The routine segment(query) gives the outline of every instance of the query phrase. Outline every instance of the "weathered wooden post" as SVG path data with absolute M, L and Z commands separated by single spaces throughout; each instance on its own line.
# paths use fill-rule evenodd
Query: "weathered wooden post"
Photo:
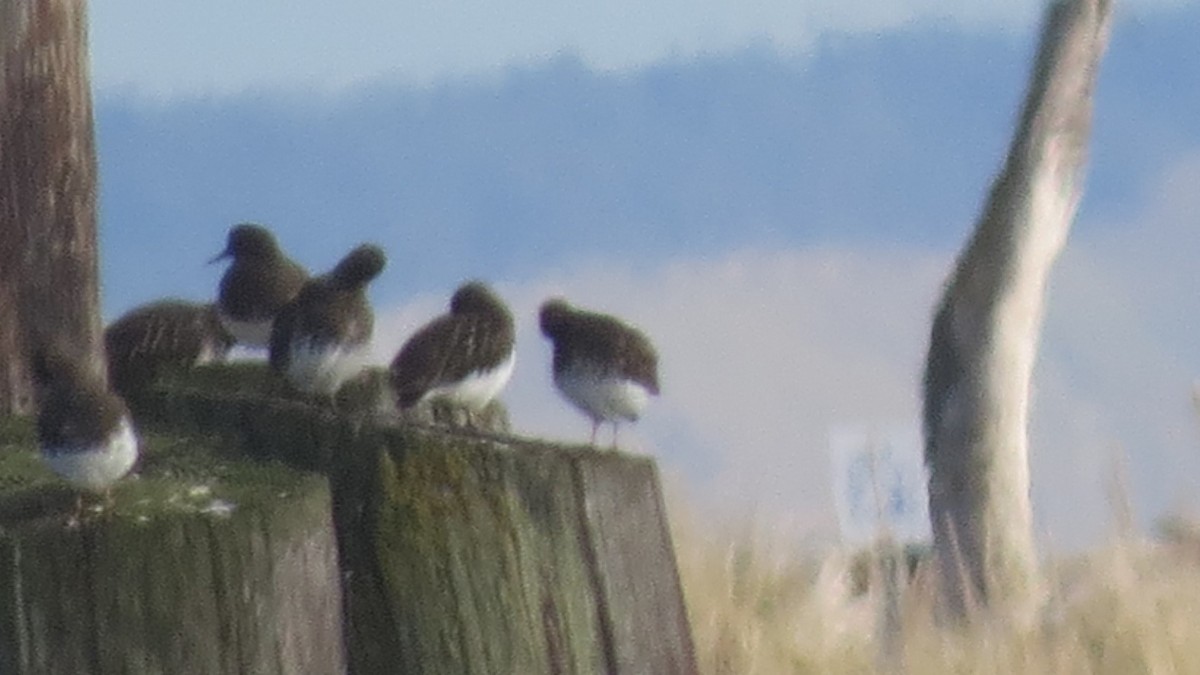
M 1096 72 L 1107 42 L 1111 0 L 1054 0 L 1047 10 L 1041 40 L 1020 120 L 1002 172 L 997 177 L 978 223 L 948 283 L 933 323 L 924 381 L 925 460 L 929 468 L 929 508 L 944 597 L 951 612 L 961 615 L 971 605 L 1009 607 L 1022 614 L 1038 604 L 1039 586 L 1032 526 L 1027 438 L 1030 386 L 1042 322 L 1047 278 L 1065 241 L 1083 190 L 1083 180 Z
M 0 424 L 0 673 L 77 675 L 187 673 L 222 675 L 257 673 L 278 675 L 342 673 L 345 669 L 341 624 L 341 585 L 327 480 L 282 466 L 232 459 L 203 437 L 145 433 L 139 475 L 116 486 L 113 506 L 99 513 L 85 513 L 79 526 L 67 525 L 75 496 L 42 466 L 28 421 L 11 419 Z
M 26 359 L 31 343 L 52 339 L 67 344 L 101 375 L 96 223 L 96 168 L 87 62 L 86 15 L 84 0 L 0 0 L 0 672 L 86 675 L 106 673 L 339 673 L 345 670 L 341 625 L 341 589 L 327 480 L 319 476 L 218 455 L 199 438 L 143 436 L 140 475 L 117 486 L 114 503 L 99 514 L 85 515 L 78 527 L 67 524 L 75 496 L 42 466 L 29 421 L 11 416 L 31 412 L 31 386 Z
M 0 422 L 0 673 L 191 673 L 520 674 L 693 675 L 697 665 L 654 461 L 647 458 L 550 445 L 518 437 L 449 431 L 274 398 L 272 376 L 260 363 L 202 368 L 164 383 L 131 402 L 148 444 L 137 478 L 119 484 L 111 511 L 87 517 L 77 530 L 65 526 L 73 493 L 55 481 L 37 459 L 28 421 Z M 358 405 L 373 409 L 372 396 L 361 396 Z
M 256 394 L 269 387 L 264 369 L 250 365 L 204 369 L 165 388 L 164 395 L 145 400 L 141 414 L 177 431 L 219 432 L 224 448 L 319 470 L 329 475 L 344 585 L 347 662 L 353 674 L 411 674 L 512 673 L 554 675 L 573 673 L 689 675 L 696 672 L 694 652 L 654 461 L 647 458 L 555 446 L 510 436 L 449 432 L 421 425 L 333 415 L 296 402 L 264 400 Z
M 82 0 L 0 0 L 0 415 L 29 412 L 31 404 L 30 382 L 25 363 L 25 341 L 52 334 L 91 356 L 93 367 L 100 369 L 100 328 L 96 246 L 96 170 L 86 38 L 86 3 Z

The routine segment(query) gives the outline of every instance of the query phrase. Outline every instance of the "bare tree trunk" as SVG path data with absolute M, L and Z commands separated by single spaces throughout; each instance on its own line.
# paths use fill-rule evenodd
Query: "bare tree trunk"
M 27 344 L 32 340 L 60 340 L 101 369 L 96 227 L 96 168 L 86 40 L 86 5 L 84 0 L 0 0 L 0 415 L 28 412 L 31 398 L 26 362 Z
M 1020 121 L 1001 174 L 996 179 L 979 222 L 950 279 L 933 324 L 924 382 L 925 459 L 930 471 L 929 505 L 945 600 L 952 611 L 961 615 L 973 603 L 1022 611 L 1036 607 L 1040 594 L 1030 506 L 1027 431 L 1030 385 L 1042 325 L 1047 277 L 1065 241 L 1082 194 L 1096 70 L 1107 43 L 1111 0 L 1053 0 L 1045 16 L 1042 37 Z

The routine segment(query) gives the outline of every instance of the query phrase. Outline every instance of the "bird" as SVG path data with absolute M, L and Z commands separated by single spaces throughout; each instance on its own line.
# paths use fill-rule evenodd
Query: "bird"
M 166 370 L 181 370 L 208 363 L 223 361 L 236 340 L 223 328 L 214 303 L 199 303 L 176 299 L 163 299 L 134 308 L 109 325 L 104 332 L 105 348 L 109 379 L 114 390 L 126 399 L 142 390 Z
M 333 397 L 344 382 L 357 374 L 364 366 L 363 353 L 372 336 L 374 319 L 366 293 L 366 285 L 380 274 L 386 264 L 386 256 L 378 246 L 365 243 L 347 254 L 330 272 L 308 281 L 293 300 L 281 309 L 275 320 L 270 339 L 269 364 L 274 371 L 282 375 L 297 389 L 305 393 Z
M 503 389 L 513 373 L 515 362 L 515 328 L 512 314 L 503 301 L 485 284 L 479 281 L 470 281 L 459 286 L 450 300 L 449 311 L 424 325 L 405 342 L 390 364 L 390 377 L 400 410 L 407 410 L 424 401 L 444 400 L 467 409 L 467 425 L 474 425 L 473 416 L 483 410 Z
M 110 487 L 130 472 L 137 459 L 139 442 L 127 407 L 122 399 L 107 386 L 99 371 L 87 368 L 83 359 L 74 358 L 60 345 L 36 348 L 30 358 L 31 372 L 37 404 L 36 431 L 42 457 L 52 471 L 72 486 L 88 492 L 109 494 Z M 76 523 L 82 507 L 82 492 L 77 499 Z
M 222 324 L 240 345 L 255 348 L 266 348 L 269 344 L 272 322 L 279 310 L 294 298 L 309 278 L 308 271 L 283 253 L 274 236 L 265 226 L 253 223 L 240 223 L 229 230 L 225 249 L 208 262 L 212 264 L 227 259 L 233 260 L 220 281 L 217 301 L 218 315 Z
M 557 389 L 566 399 L 589 417 L 592 422 L 591 445 L 595 446 L 597 432 L 601 423 L 607 421 L 613 424 L 613 447 L 616 447 L 618 425 L 623 419 L 632 422 L 638 419 L 650 396 L 659 396 L 658 356 L 653 344 L 643 332 L 613 316 L 574 308 L 563 298 L 552 298 L 543 303 L 539 312 L 540 330 L 553 344 L 553 379 Z

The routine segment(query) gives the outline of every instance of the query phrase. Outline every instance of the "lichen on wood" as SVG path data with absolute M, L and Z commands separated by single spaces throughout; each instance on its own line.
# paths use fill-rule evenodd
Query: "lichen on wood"
M 140 425 L 168 444 L 185 438 L 211 449 L 205 472 L 232 465 L 241 477 L 290 465 L 281 475 L 329 485 L 343 605 L 337 616 L 344 639 L 347 668 L 353 673 L 527 673 L 531 675 L 654 673 L 687 675 L 696 672 L 690 635 L 653 460 L 578 446 L 564 447 L 505 434 L 414 423 L 374 409 L 332 409 L 327 401 L 304 400 L 271 388 L 270 374 L 258 364 L 238 364 L 184 373 L 131 405 Z M 213 579 L 244 577 L 250 585 L 279 570 L 224 562 L 206 566 Z M 149 460 L 145 468 L 181 476 L 194 475 L 187 451 Z M 268 508 L 246 530 L 275 533 L 272 518 L 304 518 L 299 507 L 287 515 Z M 256 621 L 251 613 L 225 618 L 231 635 Z M 211 603 L 191 611 L 199 617 L 229 612 L 228 598 L 214 610 Z M 135 486 L 121 485 L 117 510 L 128 509 Z M 278 542 L 270 537 L 239 544 L 252 553 Z M 268 659 L 269 654 L 238 647 L 239 658 Z M 173 547 L 187 549 L 192 539 L 159 536 Z M 214 557 L 223 561 L 262 560 L 233 553 Z M 231 643 L 225 638 L 211 650 L 229 655 Z M 266 491 L 289 491 L 268 480 Z M 304 634 L 294 626 L 281 635 Z
M 327 483 L 319 476 L 294 470 L 280 463 L 247 462 L 224 457 L 203 439 L 144 434 L 139 469 L 115 487 L 110 507 L 86 509 L 78 525 L 70 524 L 76 493 L 62 484 L 40 463 L 28 422 L 7 420 L 0 425 L 0 672 L 29 673 L 263 673 L 338 672 L 345 668 L 340 627 L 340 589 Z
M 395 449 L 381 456 L 380 493 L 371 534 L 386 594 L 387 612 L 401 629 L 395 653 L 413 673 L 589 673 L 606 671 L 603 636 L 587 569 L 587 555 L 578 530 L 581 522 L 570 463 L 551 451 L 515 452 L 483 447 L 444 446 L 430 438 L 410 449 Z

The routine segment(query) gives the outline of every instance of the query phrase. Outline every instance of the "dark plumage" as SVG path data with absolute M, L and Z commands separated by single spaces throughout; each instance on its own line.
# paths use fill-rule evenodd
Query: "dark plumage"
M 655 349 L 644 333 L 612 316 L 575 309 L 563 299 L 552 299 L 542 305 L 539 318 L 541 330 L 553 343 L 553 373 L 556 386 L 567 399 L 592 419 L 592 444 L 601 421 L 613 422 L 615 444 L 617 426 L 620 420 L 636 421 L 649 397 L 660 393 L 657 369 L 658 359 Z
M 223 328 L 213 304 L 202 304 L 173 299 L 167 299 L 144 305 L 130 311 L 107 327 L 104 335 L 109 378 L 113 388 L 120 394 L 127 397 L 148 385 L 167 370 L 180 370 L 211 362 L 222 361 L 234 344 L 234 338 Z
M 219 317 L 227 330 L 241 344 L 253 347 L 264 347 L 268 345 L 272 321 L 280 309 L 294 298 L 308 279 L 307 271 L 284 254 L 272 233 L 263 226 L 244 222 L 231 228 L 228 235 L 226 248 L 209 262 L 213 263 L 230 257 L 233 261 L 220 282 L 217 304 Z
M 434 319 L 410 337 L 396 355 L 390 366 L 391 379 L 401 409 L 407 409 L 427 399 L 442 398 L 466 407 L 471 412 L 479 412 L 502 390 L 511 376 L 514 364 L 515 329 L 512 314 L 503 301 L 481 282 L 473 281 L 460 286 L 451 299 L 449 312 Z
M 36 425 L 39 444 L 44 458 L 53 471 L 72 484 L 93 491 L 104 490 L 130 471 L 137 457 L 137 440 L 124 402 L 104 385 L 102 378 L 59 347 L 44 347 L 36 350 L 31 357 L 32 372 L 38 406 Z
M 373 329 L 373 315 L 365 291 L 366 285 L 380 273 L 386 264 L 386 257 L 378 246 L 364 245 L 352 251 L 330 272 L 307 282 L 293 301 L 284 307 L 277 316 L 271 334 L 269 361 L 272 369 L 283 375 L 301 391 L 333 395 L 344 381 L 355 375 L 362 367 L 360 352 L 370 340 Z

